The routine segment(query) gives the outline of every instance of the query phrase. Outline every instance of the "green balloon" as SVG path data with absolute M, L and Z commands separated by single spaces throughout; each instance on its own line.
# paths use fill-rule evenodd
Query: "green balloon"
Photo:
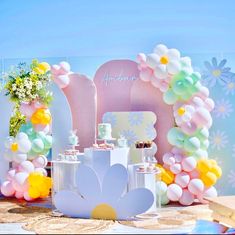
M 173 127 L 175 128 L 171 128 L 168 132 L 167 137 L 169 143 L 173 145 L 179 145 L 181 141 L 182 143 L 184 139 L 184 134 L 181 132 L 179 128 Z
M 185 101 L 189 100 L 191 98 L 192 94 L 191 92 L 190 94 L 190 91 L 186 89 L 185 89 L 184 93 L 181 95 L 181 99 Z
M 48 150 L 49 149 L 52 147 L 52 140 L 53 142 L 52 137 L 53 136 L 47 135 L 43 140 L 45 148 L 46 149 Z
M 201 129 L 197 131 L 196 135 L 200 140 L 201 141 L 207 140 L 209 137 L 209 133 L 208 129 L 204 127 L 204 128 Z
M 165 103 L 171 105 L 175 103 L 178 99 L 178 98 L 174 92 L 173 93 L 172 89 L 168 89 L 163 95 L 163 99 Z
M 186 139 L 185 138 L 184 145 L 184 149 L 188 152 L 194 153 L 196 151 L 200 148 L 200 142 L 198 138 L 196 137 L 191 137 Z
M 185 93 L 185 90 L 186 88 L 184 84 L 183 80 L 178 80 L 178 81 L 174 83 L 172 88 L 175 94 L 177 95 L 181 95 Z
M 195 73 L 195 72 L 191 74 L 191 77 L 194 83 L 195 83 L 199 81 L 201 77 L 200 73 Z
M 44 150 L 44 144 L 42 140 L 38 138 L 37 138 L 33 140 L 32 143 L 32 149 L 34 152 L 39 154 L 40 153 Z
M 157 196 L 157 205 L 158 205 L 160 201 L 161 205 L 167 205 L 170 201 L 167 196 L 167 193 L 164 194 L 160 196 Z

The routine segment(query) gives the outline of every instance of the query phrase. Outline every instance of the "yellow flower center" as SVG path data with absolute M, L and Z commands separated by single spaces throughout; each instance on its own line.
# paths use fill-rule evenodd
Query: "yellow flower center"
M 222 113 L 223 113 L 227 110 L 226 109 L 224 106 L 220 106 L 219 108 L 219 112 Z
M 177 110 L 179 111 L 177 111 L 179 116 L 183 116 L 185 112 L 185 109 L 182 107 Z
M 11 148 L 12 151 L 14 152 L 18 151 L 18 144 L 16 143 L 12 143 Z
M 217 69 L 216 69 L 212 71 L 213 76 L 215 77 L 219 77 L 221 74 L 221 70 Z
M 231 82 L 229 83 L 228 84 L 228 88 L 232 90 L 233 89 L 235 88 L 235 84 Z
M 222 139 L 218 136 L 214 138 L 214 140 L 215 144 L 219 145 L 220 143 L 221 145 Z
M 111 220 L 115 220 L 117 219 L 117 215 L 115 209 L 110 206 L 111 205 L 105 204 L 100 204 L 96 206 L 93 210 L 91 214 L 91 217 L 94 219 Z
M 167 56 L 162 56 L 160 59 L 160 63 L 163 64 L 168 64 L 169 60 Z

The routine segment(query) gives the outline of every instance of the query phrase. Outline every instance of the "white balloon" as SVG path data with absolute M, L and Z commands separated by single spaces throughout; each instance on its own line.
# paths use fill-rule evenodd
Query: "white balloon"
M 150 68 L 154 69 L 159 63 L 160 58 L 159 57 L 157 54 L 152 53 L 152 54 L 147 55 L 146 62 L 146 63 Z
M 161 64 L 157 66 L 154 71 L 154 75 L 159 79 L 166 79 L 168 74 L 167 72 L 166 65 L 162 64 Z
M 157 45 L 154 49 L 154 53 L 155 53 L 159 56 L 166 55 L 168 50 L 168 49 L 165 45 L 161 44 Z
M 64 88 L 69 85 L 70 80 L 68 75 L 60 75 L 58 76 L 53 80 L 57 83 L 56 84 L 61 88 Z
M 19 132 L 16 136 L 16 140 L 19 141 L 24 139 L 28 139 L 28 138 L 27 134 L 23 132 Z
M 6 138 L 8 139 L 5 140 L 5 144 L 4 142 L 6 148 L 10 148 L 13 142 L 14 142 L 14 138 L 10 136 Z
M 167 53 L 168 58 L 169 56 L 170 61 L 173 60 L 179 60 L 180 58 L 180 52 L 176 49 L 169 49 Z
M 18 141 L 19 151 L 23 153 L 28 153 L 30 150 L 32 145 L 29 139 L 27 138 L 28 139 L 24 138 L 26 139 L 21 139 Z
M 18 163 L 20 163 L 27 160 L 27 154 L 23 153 L 17 153 L 19 154 L 14 154 L 13 156 L 13 160 Z
M 175 60 L 171 60 L 168 64 L 167 68 L 169 73 L 172 74 L 177 74 L 180 70 L 180 63 L 179 62 Z
M 167 187 L 166 183 L 165 183 L 162 181 L 157 181 L 155 185 L 156 189 L 156 194 L 158 195 L 162 195 L 166 193 L 167 191 Z
M 14 159 L 13 158 L 14 155 L 10 149 L 9 149 L 5 151 L 3 155 L 4 159 L 10 162 Z
M 69 63 L 65 61 L 62 61 L 62 63 L 61 61 L 59 65 L 62 67 L 60 68 L 66 72 L 70 72 L 71 68 Z

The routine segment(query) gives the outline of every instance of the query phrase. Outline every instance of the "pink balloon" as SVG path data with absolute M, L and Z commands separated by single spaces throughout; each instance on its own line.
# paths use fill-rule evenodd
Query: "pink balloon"
M 179 200 L 179 203 L 185 206 L 189 206 L 189 205 L 193 204 L 194 200 L 194 195 L 191 193 L 186 189 L 184 189 L 181 197 Z
M 35 168 L 35 172 L 37 172 L 41 173 L 45 176 L 47 176 L 47 171 L 43 168 Z
M 34 171 L 34 166 L 32 162 L 28 161 L 23 161 L 25 162 L 20 163 L 19 167 L 19 171 L 23 172 L 30 173 Z
M 36 199 L 30 197 L 28 193 L 29 192 L 24 192 L 24 199 L 27 201 L 32 201 Z
M 159 88 L 161 92 L 166 92 L 168 90 L 169 86 L 169 85 L 166 81 L 162 80 L 161 79 Z
M 61 72 L 64 73 L 69 73 L 71 68 L 69 63 L 65 61 L 63 61 L 59 63 L 60 69 Z
M 55 64 L 56 65 L 52 65 L 51 68 L 51 72 L 53 76 L 55 76 L 59 75 L 60 71 L 60 66 Z
M 205 108 L 210 112 L 214 109 L 215 105 L 214 101 L 210 98 L 207 98 L 205 101 Z
M 27 180 L 28 176 L 28 173 L 22 172 L 20 172 L 16 174 L 15 177 L 12 182 L 13 186 L 13 187 L 15 190 L 16 191 L 24 192 L 25 191 L 28 189 L 28 184 Z
M 167 192 L 167 196 L 169 200 L 174 201 L 178 201 L 181 197 L 183 192 L 181 187 L 176 184 L 172 184 L 168 186 Z
M 17 171 L 15 170 L 17 169 L 10 169 L 7 173 L 7 177 L 6 175 L 7 180 L 12 181 L 14 178 Z
M 15 193 L 15 197 L 18 199 L 23 199 L 24 197 L 24 192 L 22 192 L 16 191 Z
M 207 197 L 217 197 L 218 195 L 216 188 L 212 186 L 213 187 L 207 188 L 206 188 L 204 192 L 198 196 L 198 199 L 201 203 L 206 204 L 208 203 L 208 201 L 204 199 Z
M 181 163 L 184 157 L 180 154 L 175 154 L 174 156 L 176 163 Z
M 187 172 L 191 172 L 192 171 L 196 168 L 197 164 L 197 163 L 194 157 L 187 157 L 183 159 L 182 164 L 182 169 Z
M 149 82 L 153 74 L 153 70 L 151 68 L 147 67 L 148 68 L 145 68 L 141 70 L 139 75 L 141 80 L 146 81 L 147 82 L 148 80 Z
M 209 97 L 209 91 L 207 87 L 203 86 L 199 89 L 201 90 L 198 92 L 200 93 L 196 94 L 204 100 L 208 97 Z
M 15 191 L 15 189 L 13 187 L 11 182 L 9 181 L 5 181 L 1 186 L 1 192 L 4 196 L 8 197 L 12 197 L 14 195 Z
M 33 105 L 28 103 L 22 102 L 20 106 L 20 112 L 28 118 L 30 118 L 35 111 L 35 109 Z
M 42 168 L 46 167 L 46 166 L 48 162 L 46 157 L 42 155 L 41 155 L 37 157 L 32 161 L 32 162 L 35 167 L 38 168 Z
M 137 56 L 137 61 L 140 63 L 146 62 L 146 55 L 143 53 L 139 53 Z
M 50 125 L 46 125 L 36 124 L 38 125 L 34 125 L 34 129 L 36 132 L 40 132 L 41 131 L 45 133 L 46 134 L 48 134 L 50 131 Z
M 195 179 L 199 178 L 200 175 L 198 171 L 196 169 L 190 172 L 189 173 L 191 179 Z
M 180 173 L 182 169 L 181 164 L 177 163 L 176 163 L 170 166 L 170 168 L 171 172 L 175 174 L 179 174 Z
M 194 133 L 197 129 L 197 125 L 193 122 L 184 122 L 181 126 L 182 131 L 186 134 L 189 135 L 193 135 Z
M 185 172 L 180 172 L 182 173 L 177 174 L 175 178 L 175 183 L 179 185 L 180 187 L 185 188 L 188 186 L 190 179 L 190 178 L 189 174 Z
M 54 82 L 62 89 L 68 86 L 70 82 L 70 79 L 68 75 L 59 75 L 55 77 L 54 78 Z
M 210 114 L 209 111 L 204 108 L 200 107 L 202 108 L 198 108 L 194 114 L 192 120 L 196 123 L 199 128 L 206 126 L 208 128 L 210 128 L 212 124 L 212 119 Z
M 167 153 L 163 155 L 163 162 L 168 165 L 176 164 L 175 163 L 175 159 L 173 154 L 171 153 Z
M 196 196 L 201 194 L 204 190 L 204 185 L 202 181 L 203 180 L 197 179 L 193 179 L 189 182 L 188 189 L 192 194 L 196 195 Z

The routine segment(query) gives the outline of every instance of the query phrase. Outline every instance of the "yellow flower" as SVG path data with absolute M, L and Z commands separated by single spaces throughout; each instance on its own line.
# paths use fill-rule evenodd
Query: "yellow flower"
M 36 74 L 44 74 L 48 71 L 50 70 L 50 65 L 49 64 L 45 62 L 42 62 L 38 64 L 33 70 Z
M 19 77 L 18 76 L 15 80 L 15 82 L 18 86 L 19 85 L 22 83 L 22 79 Z

